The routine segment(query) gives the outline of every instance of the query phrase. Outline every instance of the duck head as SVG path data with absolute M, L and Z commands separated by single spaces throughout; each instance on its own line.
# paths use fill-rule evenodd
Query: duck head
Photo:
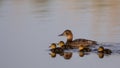
M 61 34 L 58 36 L 63 36 L 67 37 L 67 41 L 72 41 L 73 37 L 73 35 L 71 31 L 72 30 L 66 30 Z

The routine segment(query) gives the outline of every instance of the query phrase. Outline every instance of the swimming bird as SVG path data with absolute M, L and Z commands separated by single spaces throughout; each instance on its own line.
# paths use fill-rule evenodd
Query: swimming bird
M 73 48 L 69 45 L 67 45 L 63 42 L 65 41 L 61 41 L 57 44 L 63 49 L 67 49 L 65 50 L 70 49 L 71 49 Z
M 102 47 L 101 45 L 98 49 L 98 53 L 99 52 L 106 54 L 111 54 L 113 52 L 109 49 L 104 49 L 103 45 Z
M 85 46 L 97 45 L 97 42 L 92 40 L 82 39 L 77 39 L 73 40 L 73 35 L 71 31 L 72 30 L 66 30 L 61 34 L 58 36 L 63 36 L 67 37 L 67 40 L 66 45 L 69 45 L 73 47 L 74 48 L 80 48 L 78 47 L 82 44 Z
M 81 47 L 80 45 L 78 49 L 80 50 L 78 51 L 89 52 L 92 50 L 88 47 L 83 46 L 85 45 L 81 45 Z
M 57 48 L 55 43 L 52 43 L 51 46 L 48 47 L 52 49 L 49 50 L 54 53 L 61 53 L 65 51 L 61 48 L 59 47 L 58 46 Z

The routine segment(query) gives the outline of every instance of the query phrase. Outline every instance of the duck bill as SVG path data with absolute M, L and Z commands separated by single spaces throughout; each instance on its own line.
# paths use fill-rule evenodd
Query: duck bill
M 63 32 L 62 34 L 58 35 L 59 36 L 64 36 Z

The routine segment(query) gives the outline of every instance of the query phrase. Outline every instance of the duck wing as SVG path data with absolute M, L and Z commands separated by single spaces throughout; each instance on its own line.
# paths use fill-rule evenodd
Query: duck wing
M 82 45 L 84 46 L 88 46 L 95 45 L 98 43 L 95 41 L 84 39 L 75 39 L 75 40 L 68 42 L 70 41 L 66 42 L 66 44 L 71 46 L 75 48 L 77 48 Z

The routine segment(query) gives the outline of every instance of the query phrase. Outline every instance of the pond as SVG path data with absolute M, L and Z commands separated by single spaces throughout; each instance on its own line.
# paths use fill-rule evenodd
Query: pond
M 59 37 L 58 35 L 62 33 L 64 30 L 69 29 L 73 32 L 74 38 L 74 39 L 79 38 L 83 38 L 98 41 L 99 43 L 108 44 L 115 46 L 115 51 L 117 48 L 118 52 L 120 48 L 120 19 L 120 1 L 118 0 L 0 0 L 0 52 L 1 56 L 0 60 L 1 60 L 0 64 L 0 68 L 66 68 L 80 67 L 87 68 L 110 68 L 119 67 L 120 65 L 120 58 L 119 60 L 120 55 L 119 53 L 106 56 L 103 57 L 105 58 L 99 58 L 97 54 L 93 53 L 91 53 L 82 57 L 79 56 L 78 52 L 74 52 L 70 51 L 65 53 L 72 54 L 71 58 L 66 60 L 64 57 L 57 54 L 55 58 L 53 58 L 49 55 L 50 51 L 49 52 L 49 47 L 51 43 L 55 43 L 61 41 L 66 41 L 66 37 Z

